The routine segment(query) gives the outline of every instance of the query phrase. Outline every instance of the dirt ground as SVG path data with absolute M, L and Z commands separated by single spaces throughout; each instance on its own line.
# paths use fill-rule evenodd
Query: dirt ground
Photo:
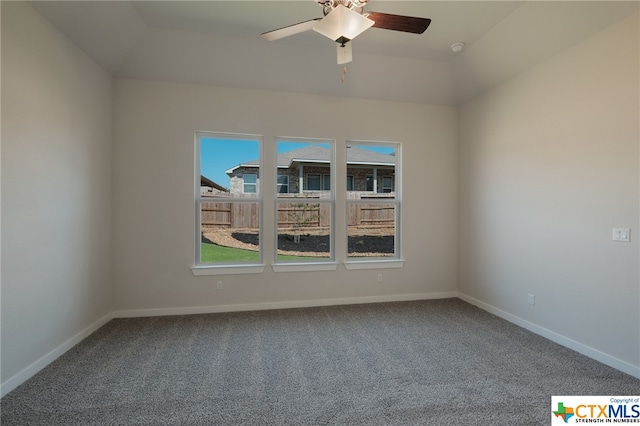
M 348 251 L 350 256 L 367 257 L 394 256 L 394 228 L 349 228 Z M 326 257 L 329 250 L 330 239 L 327 230 L 310 230 L 303 231 L 300 237 L 300 242 L 294 242 L 294 233 L 281 232 L 278 236 L 278 254 L 301 256 L 311 256 Z M 203 231 L 202 241 L 223 246 L 258 251 L 258 234 L 256 230 L 243 229 L 208 228 Z

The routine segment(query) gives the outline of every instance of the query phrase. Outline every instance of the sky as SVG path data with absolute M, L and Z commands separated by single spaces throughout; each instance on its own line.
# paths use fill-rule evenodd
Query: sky
M 225 187 L 229 188 L 229 178 L 225 172 L 230 169 L 243 162 L 254 160 L 259 158 L 259 141 L 248 139 L 226 139 L 214 137 L 202 137 L 200 151 L 201 161 L 201 174 L 219 184 Z M 279 141 L 277 147 L 277 152 L 281 153 L 311 145 L 309 142 L 288 142 Z M 367 146 L 366 148 L 379 152 L 386 153 L 390 153 L 394 150 L 390 147 L 378 146 Z M 358 145 L 362 148 L 366 147 Z

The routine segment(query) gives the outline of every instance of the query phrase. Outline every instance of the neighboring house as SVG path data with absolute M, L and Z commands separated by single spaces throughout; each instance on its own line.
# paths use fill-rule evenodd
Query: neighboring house
M 210 196 L 222 194 L 227 194 L 230 192 L 229 189 L 224 187 L 202 175 L 201 174 L 200 196 Z
M 309 191 L 330 191 L 330 149 L 322 146 L 312 145 L 303 148 L 278 154 L 277 159 L 278 174 L 277 179 L 278 193 L 285 194 L 297 194 Z M 385 154 L 356 147 L 347 147 L 347 191 L 379 193 L 391 193 L 395 191 L 395 176 L 396 156 L 392 154 Z M 238 165 L 226 171 L 230 178 L 230 187 L 231 193 L 256 193 L 259 183 L 258 160 L 252 160 Z

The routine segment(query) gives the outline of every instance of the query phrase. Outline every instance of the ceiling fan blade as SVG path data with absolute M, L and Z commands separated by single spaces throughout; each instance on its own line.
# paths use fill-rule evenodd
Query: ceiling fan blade
M 302 22 L 274 30 L 263 33 L 261 35 L 265 40 L 272 41 L 276 40 L 293 35 L 306 31 L 313 29 L 315 24 L 323 18 L 316 18 L 311 20 Z
M 375 22 L 374 23 L 373 28 L 378 28 L 397 31 L 401 31 L 410 33 L 421 34 L 427 29 L 431 22 L 431 19 L 398 15 L 376 12 L 368 12 L 363 14 Z

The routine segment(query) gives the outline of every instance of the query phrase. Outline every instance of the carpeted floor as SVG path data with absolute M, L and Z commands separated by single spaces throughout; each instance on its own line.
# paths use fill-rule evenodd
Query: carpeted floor
M 185 316 L 119 319 L 110 322 L 1 400 L 1 425 L 126 425 L 130 424 L 211 425 L 550 425 L 552 395 L 637 395 L 640 391 L 640 380 L 585 357 L 516 326 L 457 299 Z

